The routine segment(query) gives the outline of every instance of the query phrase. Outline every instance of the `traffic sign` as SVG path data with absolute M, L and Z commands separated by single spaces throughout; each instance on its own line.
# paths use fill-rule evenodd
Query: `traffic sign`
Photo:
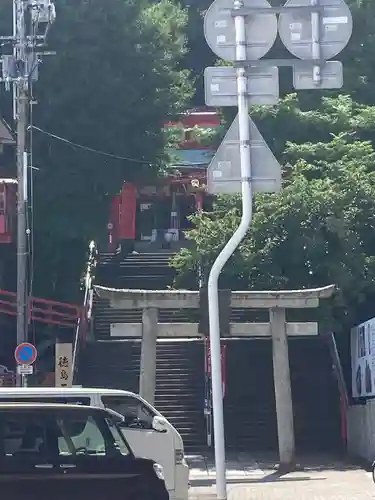
M 15 359 L 18 365 L 30 365 L 34 363 L 37 357 L 37 351 L 36 347 L 32 344 L 26 342 L 18 345 L 15 350 Z
M 320 81 L 318 85 L 314 82 L 313 75 L 313 68 L 310 62 L 298 61 L 293 67 L 293 85 L 296 90 L 321 89 L 333 89 L 342 88 L 343 84 L 343 64 L 339 61 L 327 61 L 323 63 L 320 69 Z
M 352 16 L 349 8 L 343 0 L 320 0 L 319 4 L 323 9 L 320 15 L 320 55 L 322 60 L 327 60 L 332 58 L 342 51 L 349 41 L 352 33 L 353 25 Z M 312 50 L 312 30 L 311 13 L 303 10 L 293 10 L 289 12 L 285 10 L 281 12 L 278 21 L 279 33 L 281 40 L 287 49 L 295 56 L 301 59 L 308 60 L 313 59 Z M 288 0 L 284 7 L 291 7 L 310 6 L 312 0 Z
M 205 102 L 207 106 L 218 107 L 237 106 L 238 102 L 237 79 L 236 67 L 207 67 L 204 72 Z M 246 70 L 247 78 L 247 85 L 248 101 L 249 105 L 276 105 L 279 100 L 279 73 L 277 67 L 269 67 L 265 68 L 251 67 Z
M 232 194 L 241 193 L 241 174 L 240 159 L 239 136 L 239 121 L 237 115 L 217 151 L 207 170 L 207 189 L 210 194 Z M 253 121 L 249 117 L 250 125 L 250 146 L 252 186 L 252 192 L 278 192 L 281 188 L 281 167 L 263 138 Z
M 231 14 L 233 7 L 233 0 L 215 0 L 208 9 L 205 15 L 204 22 L 204 33 L 207 43 L 213 52 L 219 57 L 228 61 L 236 61 L 236 41 L 234 19 Z M 277 18 L 275 13 L 260 13 L 252 15 L 246 17 L 246 51 L 248 60 L 256 60 L 261 58 L 272 48 L 277 36 Z M 267 0 L 243 0 L 244 7 L 250 7 L 269 8 L 271 7 Z
M 22 375 L 32 375 L 33 373 L 33 367 L 34 366 L 25 364 L 21 364 L 17 366 L 17 374 Z

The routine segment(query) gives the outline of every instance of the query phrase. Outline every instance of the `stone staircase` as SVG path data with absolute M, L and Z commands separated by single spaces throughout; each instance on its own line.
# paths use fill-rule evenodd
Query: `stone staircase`
M 204 353 L 202 347 L 202 341 L 177 341 L 159 341 L 157 345 L 157 365 L 155 406 L 178 430 L 183 438 L 185 449 L 192 453 L 201 451 L 205 445 L 206 439 L 204 417 Z
M 192 453 L 202 450 L 205 445 L 205 433 L 203 407 L 204 401 L 204 365 L 202 341 L 164 341 L 157 342 L 157 369 L 155 406 L 176 428 L 182 436 L 186 450 Z M 87 387 L 93 387 L 114 388 L 138 392 L 139 385 L 140 341 L 110 341 L 106 340 L 88 344 L 82 356 L 81 384 Z
M 277 432 L 272 360 L 272 341 L 264 339 L 227 340 L 227 389 L 224 401 L 224 415 L 226 431 L 226 443 L 228 448 L 238 451 L 269 451 L 277 449 Z M 297 452 L 341 451 L 340 414 L 338 387 L 332 369 L 332 362 L 328 347 L 321 337 L 305 338 L 289 338 L 289 352 L 296 442 Z
M 158 340 L 157 345 L 156 408 L 171 421 L 181 434 L 187 451 L 192 452 L 202 450 L 206 443 L 204 416 L 204 353 L 202 341 Z M 134 339 L 120 340 L 110 338 L 110 323 L 142 323 L 142 313 L 140 309 L 125 310 L 111 309 L 108 301 L 95 297 L 94 302 L 94 336 L 96 341 L 87 346 L 83 360 L 82 384 L 88 386 L 117 388 L 139 392 L 140 342 Z M 175 271 L 169 265 L 173 252 L 160 253 L 136 253 L 123 256 L 119 254 L 104 254 L 100 255 L 96 276 L 96 283 L 108 287 L 138 289 L 165 289 L 172 285 Z M 159 311 L 159 321 L 163 323 L 178 322 L 199 322 L 198 311 L 189 312 L 181 310 L 168 309 Z
M 99 260 L 96 281 L 99 284 L 110 287 L 117 288 L 144 289 L 152 290 L 165 289 L 172 284 L 175 274 L 174 269 L 170 267 L 169 263 L 174 254 L 171 252 L 163 252 L 159 253 L 131 253 L 126 255 L 118 254 L 101 254 Z

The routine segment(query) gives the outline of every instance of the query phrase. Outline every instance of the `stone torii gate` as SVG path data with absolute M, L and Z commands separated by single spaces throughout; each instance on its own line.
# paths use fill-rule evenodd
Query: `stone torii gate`
M 309 336 L 318 334 L 318 324 L 314 322 L 300 323 L 286 321 L 286 309 L 318 308 L 321 299 L 331 298 L 335 288 L 334 284 L 321 288 L 301 290 L 269 291 L 231 291 L 230 305 L 234 308 L 269 309 L 269 323 L 230 323 L 229 337 L 272 337 L 274 381 L 280 466 L 289 467 L 295 463 L 295 443 L 293 409 L 287 336 Z M 101 298 L 109 300 L 111 309 L 142 309 L 142 323 L 125 323 L 111 325 L 111 337 L 142 337 L 140 376 L 140 395 L 152 403 L 154 403 L 156 379 L 156 349 L 157 337 L 200 337 L 197 323 L 158 323 L 158 309 L 199 309 L 200 291 L 113 289 L 95 285 L 96 294 Z

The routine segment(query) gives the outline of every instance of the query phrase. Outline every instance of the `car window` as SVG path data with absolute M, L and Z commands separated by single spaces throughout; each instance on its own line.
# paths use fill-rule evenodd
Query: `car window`
M 107 451 L 107 445 L 105 437 L 98 426 L 94 419 L 86 414 L 81 415 L 67 414 L 57 418 L 57 422 L 59 430 L 58 443 L 59 453 L 63 455 L 70 455 L 79 453 L 93 455 L 105 455 Z
M 155 413 L 143 403 L 143 402 L 136 398 L 131 396 L 102 396 L 102 401 L 105 407 L 115 411 L 124 416 L 124 425 L 130 427 L 138 425 L 143 428 L 152 428 L 152 421 Z
M 58 445 L 60 455 L 77 455 L 103 456 L 115 453 L 120 453 L 127 456 L 131 453 L 125 441 L 119 433 L 114 423 L 110 419 L 103 415 L 75 412 L 64 412 L 63 416 L 58 416 L 57 423 L 59 430 Z
M 3 456 L 11 456 L 23 454 L 38 454 L 46 450 L 47 440 L 46 436 L 49 425 L 48 422 L 42 420 L 35 414 L 27 412 L 27 413 L 6 412 L 0 417 L 1 433 L 1 451 Z
M 122 455 L 128 455 L 131 453 L 130 452 L 129 448 L 117 426 L 116 426 L 114 422 L 111 418 L 107 418 L 106 421 L 109 429 L 117 445 L 119 450 Z
M 89 412 L 52 410 L 44 411 L 23 410 L 7 411 L 0 412 L 0 458 L 23 456 L 35 457 L 38 461 L 43 460 L 47 461 L 53 457 L 72 455 L 76 457 L 83 456 L 104 456 L 115 453 L 126 455 L 130 453 L 125 441 L 120 439 L 116 432 L 116 428 L 114 424 L 110 427 L 105 415 L 91 414 Z

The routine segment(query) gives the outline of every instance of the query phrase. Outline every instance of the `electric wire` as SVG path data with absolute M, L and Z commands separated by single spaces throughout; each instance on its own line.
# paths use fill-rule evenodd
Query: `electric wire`
M 100 150 L 83 145 L 70 140 L 47 131 L 39 127 L 32 125 L 31 127 L 35 130 L 45 135 L 74 147 L 93 153 L 119 160 L 124 161 L 128 161 L 134 163 L 143 164 L 151 166 L 160 166 L 162 165 L 153 161 L 133 158 L 132 157 L 122 156 Z

